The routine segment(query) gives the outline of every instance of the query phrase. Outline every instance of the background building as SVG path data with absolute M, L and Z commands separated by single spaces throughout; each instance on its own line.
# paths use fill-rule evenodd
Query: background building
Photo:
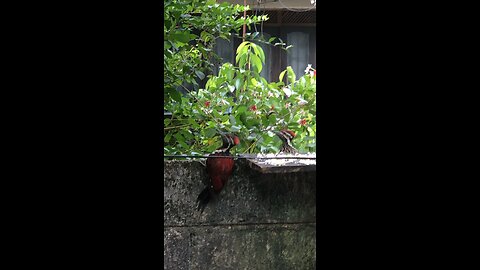
M 269 20 L 261 24 L 246 32 L 260 32 L 267 41 L 271 37 L 276 37 L 281 39 L 288 45 L 294 45 L 287 51 L 283 50 L 279 47 L 275 47 L 267 45 L 261 45 L 265 53 L 266 61 L 264 68 L 261 73 L 263 77 L 270 81 L 278 81 L 278 76 L 287 66 L 291 66 L 297 75 L 297 77 L 303 75 L 306 67 L 309 63 L 316 69 L 316 6 L 309 0 L 284 0 L 268 1 L 247 0 L 246 3 L 250 6 L 251 10 L 246 14 L 264 15 L 268 15 Z M 229 62 L 233 63 L 235 58 L 235 50 L 242 41 L 240 38 L 232 37 L 230 42 L 219 38 L 216 47 L 216 52 L 223 58 L 224 62 Z M 217 1 L 243 5 L 244 0 Z

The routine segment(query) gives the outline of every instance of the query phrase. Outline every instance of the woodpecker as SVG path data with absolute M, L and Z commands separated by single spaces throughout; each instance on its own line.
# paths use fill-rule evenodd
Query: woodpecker
M 273 132 L 282 140 L 283 144 L 282 145 L 279 153 L 294 154 L 298 154 L 298 151 L 293 147 L 292 142 L 293 139 L 296 135 L 293 131 L 285 129 L 283 130 Z
M 231 148 L 240 143 L 240 141 L 238 137 L 232 134 L 221 134 L 223 145 L 211 154 L 209 156 L 206 161 L 206 167 L 210 180 L 209 184 L 205 188 L 197 197 L 198 204 L 197 209 L 203 213 L 205 207 L 212 197 L 218 194 L 223 188 L 233 172 L 234 164 L 233 156 L 229 152 Z M 219 156 L 223 158 L 215 158 Z

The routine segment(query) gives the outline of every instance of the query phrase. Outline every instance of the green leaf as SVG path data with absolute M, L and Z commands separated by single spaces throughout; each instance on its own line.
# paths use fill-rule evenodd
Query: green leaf
M 199 126 L 199 124 L 192 118 L 190 118 L 189 117 L 188 122 L 193 128 L 198 128 Z
M 257 126 L 261 123 L 258 120 L 254 119 L 248 119 L 246 122 L 247 127 L 249 128 L 255 126 Z
M 229 119 L 231 124 L 234 125 L 236 124 L 236 120 L 234 116 L 233 115 L 229 115 Z
M 265 56 L 262 48 L 259 46 L 253 43 L 251 44 L 253 49 L 254 49 L 255 54 L 260 58 L 261 61 L 262 59 L 262 63 L 265 63 Z
M 269 124 L 269 119 L 265 116 L 267 115 L 259 115 L 261 116 L 260 120 L 261 118 L 261 122 L 263 126 L 268 126 Z
M 260 79 L 262 83 L 265 87 L 268 87 L 268 83 L 265 78 L 261 77 L 260 78 Z
M 177 141 L 177 142 L 181 143 L 179 142 L 183 142 L 184 144 L 185 139 L 182 135 L 181 133 L 176 133 L 173 135 Z
M 243 48 L 251 42 L 246 41 L 244 42 L 242 42 L 238 47 L 236 51 L 237 55 L 238 55 Z
M 170 96 L 173 100 L 178 102 L 181 103 L 182 101 L 180 92 L 172 88 L 170 88 L 167 90 Z
M 299 80 L 299 82 L 302 87 L 306 87 L 306 81 L 305 76 L 302 76 Z
M 167 50 L 171 48 L 172 47 L 170 43 L 166 41 L 164 41 L 164 50 Z
M 220 112 L 218 112 L 215 108 L 213 111 L 212 109 L 212 114 L 216 117 L 214 118 L 221 119 L 222 116 Z
M 226 123 L 229 119 L 229 115 L 225 115 L 225 114 L 220 117 L 222 123 L 226 124 Z
M 289 113 L 285 115 L 284 118 L 285 122 L 289 123 L 287 122 L 289 122 L 291 118 L 291 114 Z
M 164 138 L 164 142 L 168 142 L 167 143 L 170 141 L 172 134 L 172 133 L 167 133 L 167 134 Z
M 242 55 L 238 54 L 237 54 L 235 58 L 235 63 L 238 63 L 240 58 Z
M 202 31 L 200 35 L 201 39 L 205 42 L 208 42 L 210 40 L 211 34 L 207 33 L 209 32 L 203 31 Z
M 205 78 L 205 74 L 201 71 L 197 70 L 195 70 L 195 73 L 200 80 L 203 80 Z
M 267 41 L 270 43 L 276 39 L 276 37 L 272 37 Z
M 276 126 L 276 122 L 277 120 L 275 115 L 273 114 L 271 114 L 268 118 L 269 122 L 268 120 L 268 124 L 272 126 Z
M 192 82 L 194 90 L 197 91 L 198 91 L 200 87 L 198 83 L 194 80 Z
M 211 78 L 206 82 L 205 87 L 206 91 L 207 90 L 211 87 L 214 87 L 215 89 L 216 84 L 215 86 L 215 82 L 213 78 Z
M 241 130 L 241 126 L 232 125 L 231 127 L 231 131 L 233 132 L 237 132 Z
M 246 124 L 247 119 L 245 111 L 244 113 L 239 114 L 239 118 L 242 123 Z
M 258 82 L 255 78 L 251 78 L 251 82 L 253 86 L 257 86 Z
M 260 73 L 262 69 L 262 63 L 260 59 L 257 55 L 253 54 L 250 55 L 251 59 L 251 62 L 253 66 L 257 68 L 257 72 Z
M 309 126 L 308 125 L 307 129 L 309 133 L 311 136 L 315 136 L 315 131 Z
M 291 66 L 288 66 L 286 70 L 287 70 L 287 76 L 290 83 L 294 83 L 296 79 L 296 76 Z
M 236 111 L 237 116 L 238 115 L 242 113 L 246 112 L 247 108 L 246 106 L 242 105 L 238 107 Z
M 271 145 L 270 148 L 271 152 L 274 153 L 278 153 L 280 151 L 279 148 L 273 145 Z
M 213 121 L 208 121 L 207 124 L 208 127 L 211 128 L 215 128 L 216 127 L 216 123 Z
M 226 71 L 226 76 L 228 81 L 229 81 L 233 80 L 234 74 L 235 73 L 233 69 L 231 69 L 230 65 Z
M 208 128 L 203 132 L 205 132 L 205 136 L 208 138 L 212 138 L 216 133 L 217 132 L 215 128 Z
M 235 84 L 235 88 L 238 90 L 240 90 L 240 89 L 242 85 L 242 79 L 238 77 L 237 77 L 234 84 Z
M 285 70 L 281 72 L 279 76 L 279 81 L 282 82 L 283 80 L 283 78 L 286 72 L 286 70 Z
M 239 67 L 245 67 L 246 62 L 247 58 L 247 55 L 245 54 L 241 56 L 239 62 Z
M 194 136 L 192 135 L 190 130 L 188 129 L 183 129 L 178 132 L 181 133 L 185 139 L 190 140 L 194 138 Z
M 236 114 L 233 114 L 235 119 L 236 124 L 243 125 L 243 123 L 240 118 L 241 118 L 240 115 Z
M 190 37 L 190 33 L 188 32 L 182 32 L 176 31 L 178 32 L 172 33 L 172 36 L 175 41 L 179 41 L 183 43 L 187 43 L 191 40 Z

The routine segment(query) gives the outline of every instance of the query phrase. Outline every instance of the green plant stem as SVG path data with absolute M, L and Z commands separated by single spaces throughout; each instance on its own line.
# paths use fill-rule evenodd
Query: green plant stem
M 188 124 L 184 125 L 182 125 L 170 127 L 165 127 L 164 130 L 176 129 L 177 128 L 191 126 Z
M 257 137 L 256 136 L 255 141 L 242 153 L 247 153 L 249 151 L 255 146 L 258 141 L 260 136 L 258 134 Z

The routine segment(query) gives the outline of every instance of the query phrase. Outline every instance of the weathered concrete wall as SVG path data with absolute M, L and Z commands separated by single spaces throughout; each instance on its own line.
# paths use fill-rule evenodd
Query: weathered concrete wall
M 316 260 L 315 250 L 316 238 L 316 185 L 315 172 L 284 174 L 259 174 L 248 167 L 243 160 L 238 160 L 233 175 L 217 199 L 209 203 L 202 214 L 196 210 L 196 198 L 206 184 L 208 179 L 205 168 L 199 161 L 164 161 L 164 269 L 314 269 Z

